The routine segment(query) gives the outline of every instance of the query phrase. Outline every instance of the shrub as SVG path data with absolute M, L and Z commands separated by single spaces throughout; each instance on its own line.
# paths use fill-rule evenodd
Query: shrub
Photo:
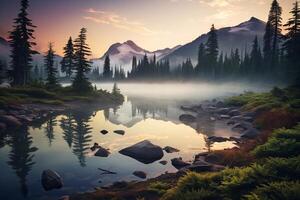
M 284 181 L 280 182 L 273 182 L 269 184 L 265 184 L 256 188 L 255 191 L 250 194 L 245 196 L 247 200 L 257 200 L 261 199 L 266 200 L 298 200 L 300 196 L 300 182 L 291 182 Z
M 157 182 L 151 183 L 148 188 L 151 191 L 153 191 L 160 195 L 162 195 L 166 193 L 166 191 L 171 187 L 166 183 L 164 183 L 159 181 Z

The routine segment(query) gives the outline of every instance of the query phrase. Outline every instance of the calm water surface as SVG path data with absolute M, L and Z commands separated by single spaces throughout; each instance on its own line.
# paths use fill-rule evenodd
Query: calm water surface
M 95 187 L 107 185 L 116 181 L 127 180 L 140 180 L 131 173 L 136 170 L 141 170 L 146 172 L 149 178 L 157 176 L 165 172 L 175 172 L 176 170 L 169 162 L 173 157 L 182 157 L 186 161 L 192 160 L 195 154 L 207 150 L 208 145 L 205 141 L 206 136 L 214 135 L 225 136 L 231 136 L 238 135 L 220 121 L 214 122 L 209 120 L 209 116 L 203 116 L 203 121 L 192 127 L 182 124 L 177 118 L 184 112 L 178 108 L 182 105 L 193 105 L 209 99 L 226 97 L 248 91 L 262 91 L 268 87 L 251 87 L 247 85 L 235 84 L 212 85 L 206 84 L 140 84 L 119 84 L 119 88 L 126 97 L 125 102 L 120 107 L 101 110 L 92 110 L 88 108 L 83 108 L 79 111 L 71 111 L 63 115 L 54 116 L 43 123 L 27 129 L 9 133 L 0 137 L 0 199 L 6 200 L 31 199 L 52 199 L 63 195 L 90 190 Z M 143 164 L 129 157 L 119 154 L 119 150 L 141 141 L 147 139 L 153 143 L 163 147 L 167 145 L 180 149 L 179 153 L 165 154 L 162 160 L 167 160 L 168 165 L 161 165 L 159 161 L 149 164 Z M 64 187 L 58 190 L 44 191 L 41 185 L 41 172 L 46 169 L 51 169 L 56 171 L 63 177 Z M 95 157 L 89 148 L 96 142 L 110 150 L 111 154 L 106 158 Z M 214 143 L 211 149 L 222 149 L 235 146 L 230 142 Z M 118 173 L 115 175 L 102 175 L 98 168 L 108 169 Z M 97 88 L 111 90 L 112 84 L 108 83 L 104 84 L 98 83 Z M 126 135 L 119 135 L 112 132 L 118 129 L 124 130 Z M 109 130 L 109 134 L 103 135 L 99 132 L 103 129 Z

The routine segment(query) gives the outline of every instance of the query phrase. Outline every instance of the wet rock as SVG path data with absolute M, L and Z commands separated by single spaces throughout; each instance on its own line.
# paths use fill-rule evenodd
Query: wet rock
M 220 115 L 220 118 L 223 119 L 229 119 L 231 117 L 228 115 Z
M 194 164 L 187 166 L 180 169 L 180 170 L 185 171 L 191 171 L 199 173 L 202 172 L 212 171 L 212 169 L 213 165 L 207 164 Z
M 231 120 L 238 121 L 242 121 L 243 120 L 243 116 L 239 115 L 235 116 L 234 116 L 230 118 Z
M 213 142 L 224 142 L 229 140 L 226 138 L 215 136 L 211 136 L 207 138 L 209 139 L 209 140 Z
M 221 108 L 219 107 L 224 107 L 225 106 L 224 102 L 220 101 L 219 100 L 216 104 L 216 107 Z
M 245 131 L 244 131 L 241 136 L 243 138 L 252 139 L 258 136 L 259 135 L 259 131 L 257 129 L 253 128 L 250 129 Z
M 0 122 L 0 132 L 3 131 L 7 130 L 6 129 L 6 124 Z
M 164 147 L 163 150 L 164 150 L 168 153 L 180 152 L 179 151 L 179 150 L 175 148 L 168 146 Z
M 30 123 L 34 120 L 33 119 L 24 115 L 15 116 L 18 118 L 18 119 L 25 123 Z
M 94 151 L 98 148 L 100 148 L 99 144 L 98 143 L 94 143 L 94 145 L 90 148 L 93 152 Z
M 120 135 L 124 135 L 125 133 L 125 131 L 123 130 L 116 130 L 113 132 Z
M 0 122 L 2 122 L 6 124 L 7 126 L 16 127 L 21 126 L 22 124 L 17 118 L 11 115 L 3 115 L 1 116 L 0 117 Z
M 227 125 L 233 125 L 237 122 L 234 120 L 229 120 L 227 123 Z
M 212 121 L 216 121 L 216 118 L 214 117 L 210 117 L 211 122 Z
M 230 137 L 229 139 L 230 141 L 234 141 L 234 142 L 238 143 L 242 140 L 241 139 L 234 137 Z
M 207 157 L 206 155 L 204 159 L 206 162 L 216 164 L 220 162 L 223 157 L 219 154 L 210 153 L 209 155 L 208 153 Z
M 239 131 L 243 132 L 244 131 L 248 129 L 252 128 L 252 124 L 247 122 L 243 122 L 235 124 L 232 128 L 232 130 Z
M 172 165 L 177 169 L 180 169 L 190 165 L 192 164 L 183 161 L 182 158 L 173 158 L 171 161 Z
M 49 170 L 44 170 L 42 174 L 42 185 L 43 187 L 46 191 L 54 189 L 58 189 L 62 187 L 63 185 L 62 179 L 58 173 L 52 170 L 48 169 Z
M 228 108 L 220 108 L 216 110 L 216 113 L 225 115 L 231 110 Z
M 141 171 L 134 171 L 133 174 L 134 175 L 142 179 L 144 179 L 148 176 L 147 175 L 145 172 Z
M 97 152 L 96 151 L 95 156 L 100 157 L 108 157 L 110 153 L 108 150 L 100 146 L 99 145 Z
M 2 115 L 6 115 L 6 111 L 4 110 L 0 110 L 0 117 Z
M 105 135 L 109 132 L 106 130 L 101 130 L 100 133 L 103 133 L 101 134 Z
M 196 117 L 193 116 L 188 114 L 184 114 L 179 116 L 179 120 L 185 123 L 192 123 L 196 121 Z
M 114 182 L 112 185 L 113 188 L 124 188 L 128 186 L 128 183 L 124 181 L 116 181 L 118 182 Z
M 161 160 L 163 161 L 159 161 L 160 164 L 165 165 L 167 164 L 167 161 L 165 160 Z
M 153 144 L 149 141 L 147 140 L 143 140 L 145 141 L 142 141 L 129 147 L 123 149 L 118 152 L 120 153 L 133 158 L 143 163 L 148 164 L 161 159 L 163 156 L 163 152 L 162 148 L 158 146 Z
M 241 114 L 239 110 L 235 109 L 230 111 L 229 110 L 228 115 L 233 116 L 237 116 Z
M 197 109 L 195 107 L 191 107 L 181 106 L 180 108 L 185 111 L 197 112 Z

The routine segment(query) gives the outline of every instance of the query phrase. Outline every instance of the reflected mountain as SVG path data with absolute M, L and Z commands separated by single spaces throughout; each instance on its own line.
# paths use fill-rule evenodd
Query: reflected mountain
M 9 161 L 7 162 L 10 167 L 14 170 L 16 174 L 19 179 L 20 185 L 20 189 L 23 196 L 26 197 L 28 193 L 27 181 L 27 177 L 29 174 L 35 162 L 33 161 L 34 155 L 33 153 L 37 151 L 38 150 L 36 147 L 32 147 L 32 142 L 33 144 L 32 138 L 29 133 L 27 128 L 21 128 L 23 129 L 16 131 L 12 131 L 14 132 L 10 133 L 9 145 L 11 148 L 11 150 L 9 154 Z
M 121 124 L 129 128 L 133 126 L 139 122 L 148 118 L 151 118 L 166 121 L 171 121 L 175 123 L 181 123 L 178 119 L 179 110 L 179 106 L 174 105 L 174 102 L 167 100 L 161 100 L 144 97 L 137 97 L 132 96 L 128 97 L 126 102 L 124 102 L 122 106 L 118 108 L 116 112 L 113 111 L 113 109 L 105 110 L 104 111 L 105 118 L 114 124 L 119 125 Z

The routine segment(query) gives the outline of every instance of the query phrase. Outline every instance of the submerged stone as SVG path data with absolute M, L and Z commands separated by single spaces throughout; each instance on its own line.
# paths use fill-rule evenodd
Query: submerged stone
M 52 170 L 48 169 L 46 170 L 44 170 L 42 174 L 42 179 L 41 179 L 43 187 L 46 191 L 54 189 L 58 189 L 62 187 L 63 185 L 62 179 L 58 173 Z
M 134 171 L 133 174 L 134 175 L 142 179 L 144 179 L 148 176 L 147 175 L 145 172 L 141 171 Z

